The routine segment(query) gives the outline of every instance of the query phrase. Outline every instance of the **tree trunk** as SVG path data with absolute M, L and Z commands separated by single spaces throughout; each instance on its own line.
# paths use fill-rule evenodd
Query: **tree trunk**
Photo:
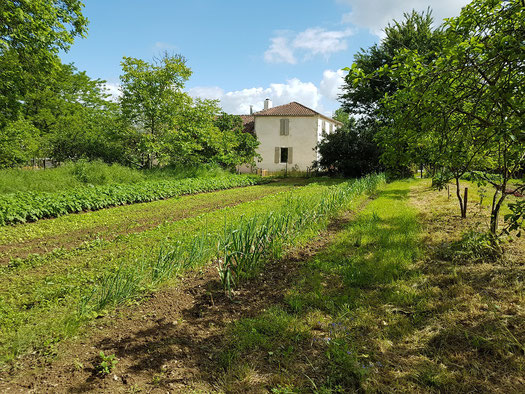
M 455 178 L 456 182 L 456 194 L 459 202 L 461 215 L 462 218 L 466 218 L 466 202 L 465 204 L 461 196 L 461 191 L 460 186 L 459 177 L 457 177 Z
M 499 213 L 502 205 L 506 197 L 505 189 L 506 187 L 506 181 L 503 186 L 502 193 L 501 197 L 496 201 L 498 191 L 496 191 L 493 198 L 493 202 L 491 211 L 490 226 L 490 233 L 495 236 L 498 229 L 499 223 Z

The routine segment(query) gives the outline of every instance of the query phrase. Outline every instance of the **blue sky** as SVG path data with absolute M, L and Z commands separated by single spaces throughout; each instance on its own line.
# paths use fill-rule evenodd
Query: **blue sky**
M 170 1 L 166 0 L 86 0 L 84 13 L 90 21 L 87 38 L 77 40 L 68 53 L 62 55 L 63 61 L 73 63 L 93 78 L 108 80 L 108 89 L 117 93 L 120 71 L 120 61 L 124 55 L 148 60 L 165 50 L 181 54 L 186 57 L 193 74 L 187 84 L 187 90 L 192 96 L 219 99 L 225 111 L 233 113 L 247 113 L 250 104 L 259 110 L 265 97 L 271 98 L 276 106 L 295 100 L 327 114 L 339 107 L 336 98 L 344 73 L 339 69 L 351 65 L 354 54 L 361 48 L 366 48 L 380 40 L 382 28 L 393 19 L 401 19 L 403 13 L 414 9 L 423 10 L 430 6 L 434 11 L 436 20 L 457 15 L 467 0 L 269 0 L 263 1 L 213 0 Z

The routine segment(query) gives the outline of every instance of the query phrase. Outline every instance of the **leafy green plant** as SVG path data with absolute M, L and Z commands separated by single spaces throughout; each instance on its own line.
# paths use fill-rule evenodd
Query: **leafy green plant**
M 472 230 L 463 234 L 462 239 L 452 244 L 450 248 L 447 252 L 452 260 L 457 261 L 483 262 L 492 261 L 501 256 L 502 251 L 497 241 L 492 234 L 485 232 L 480 232 Z
M 206 179 L 193 178 L 181 180 L 165 180 L 140 182 L 133 184 L 114 184 L 106 186 L 89 186 L 56 193 L 38 192 L 17 193 L 0 196 L 0 225 L 22 223 L 90 210 L 97 210 L 113 206 L 142 202 L 146 202 L 185 195 L 257 184 L 267 181 L 259 177 L 240 175 L 230 175 L 226 176 Z
M 513 231 L 516 231 L 516 236 L 519 237 L 521 236 L 521 232 L 525 225 L 525 201 L 521 200 L 510 204 L 508 206 L 511 212 L 503 217 L 505 218 L 506 226 L 502 231 L 502 234 L 509 234 Z
M 104 376 L 109 374 L 113 371 L 116 366 L 118 362 L 118 360 L 114 354 L 110 354 L 106 355 L 103 351 L 100 351 L 99 356 L 100 361 L 98 365 L 96 367 L 97 373 Z

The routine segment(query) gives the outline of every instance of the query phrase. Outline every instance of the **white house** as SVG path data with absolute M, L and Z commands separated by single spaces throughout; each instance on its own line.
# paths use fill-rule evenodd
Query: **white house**
M 254 133 L 260 142 L 258 152 L 263 160 L 257 164 L 257 168 L 274 172 L 286 169 L 291 170 L 306 171 L 311 167 L 313 162 L 319 158 L 316 149 L 317 143 L 323 139 L 325 134 L 332 133 L 337 127 L 343 126 L 341 122 L 335 120 L 296 102 L 274 107 L 269 99 L 265 99 L 264 110 L 248 115 L 242 116 L 246 131 Z

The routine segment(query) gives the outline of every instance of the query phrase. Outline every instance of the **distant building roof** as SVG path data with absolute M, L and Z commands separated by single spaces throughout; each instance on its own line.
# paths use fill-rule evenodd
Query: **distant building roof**
M 274 107 L 254 113 L 254 116 L 319 116 L 323 118 L 334 122 L 338 124 L 342 125 L 342 123 L 338 121 L 324 115 L 297 102 L 291 102 L 291 103 Z
M 255 121 L 254 123 L 255 117 L 252 115 L 240 115 L 243 122 L 243 131 L 251 134 L 255 136 Z

